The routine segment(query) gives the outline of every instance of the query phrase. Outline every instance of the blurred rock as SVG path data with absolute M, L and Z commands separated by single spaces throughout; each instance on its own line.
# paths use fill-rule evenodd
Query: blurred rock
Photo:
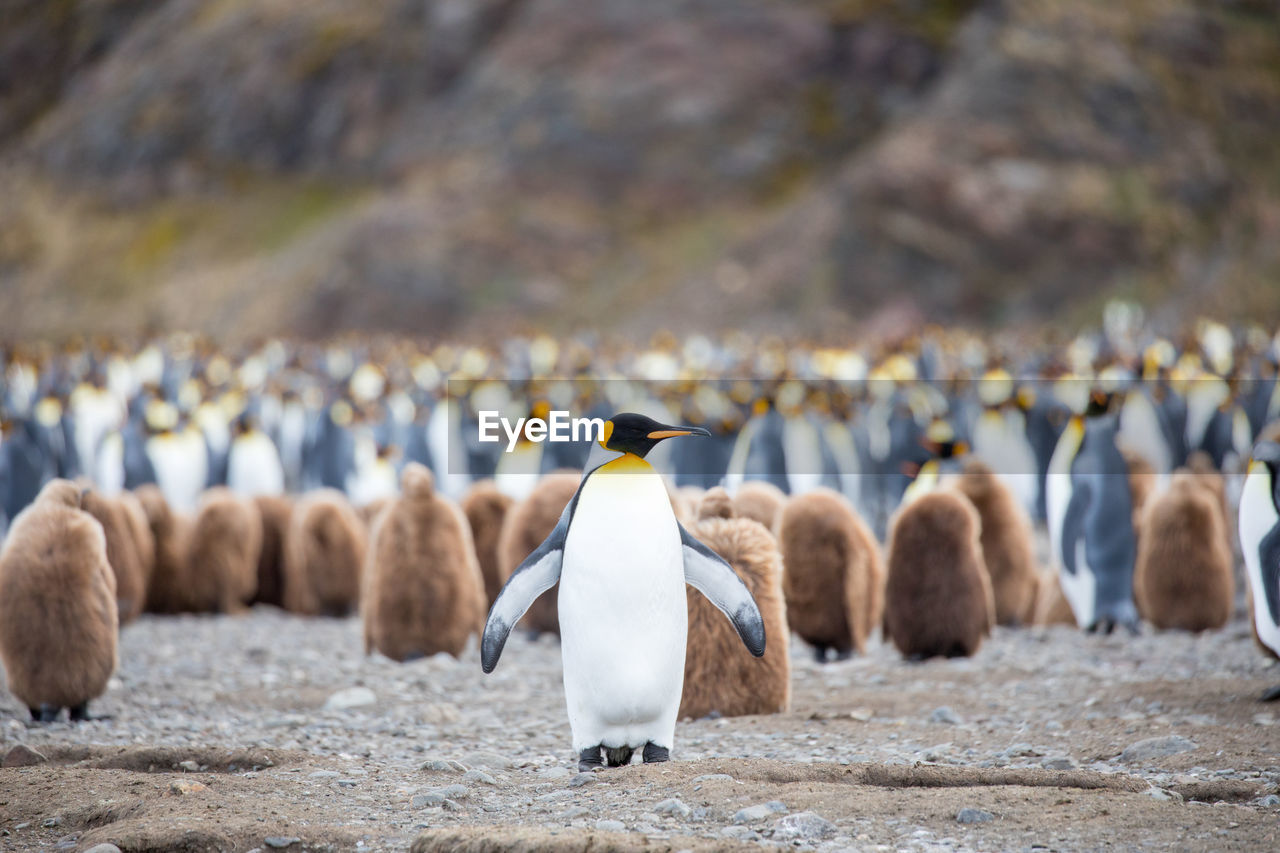
M 1169 313 L 1209 306 L 1243 318 L 1280 309 L 1272 282 L 1279 242 L 1280 96 L 1269 69 L 1280 48 L 1280 19 L 1267 4 L 1198 4 L 1182 0 L 1083 9 L 1062 0 L 1038 4 L 910 4 L 745 0 L 480 0 L 290 3 L 279 0 L 70 2 L 61 18 L 43 4 L 20 0 L 0 43 L 0 69 L 38 67 L 33 83 L 1 92 L 0 334 L 186 326 L 233 336 L 374 329 L 428 333 L 513 322 L 593 323 L 624 316 L 631 331 L 673 325 L 823 328 L 940 318 L 999 323 L 1044 319 L 1120 288 Z
M 1194 742 L 1184 737 L 1175 735 L 1151 738 L 1138 741 L 1125 748 L 1117 760 L 1123 763 L 1136 763 L 1173 755 L 1194 750 L 1198 747 Z

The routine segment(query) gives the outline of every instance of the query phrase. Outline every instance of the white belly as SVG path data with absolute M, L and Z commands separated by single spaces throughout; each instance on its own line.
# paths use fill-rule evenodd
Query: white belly
M 658 474 L 609 474 L 596 471 L 583 488 L 566 541 L 558 597 L 566 702 L 576 752 L 596 745 L 643 747 L 649 740 L 670 750 L 682 691 L 687 629 L 687 611 L 681 542 L 665 488 Z

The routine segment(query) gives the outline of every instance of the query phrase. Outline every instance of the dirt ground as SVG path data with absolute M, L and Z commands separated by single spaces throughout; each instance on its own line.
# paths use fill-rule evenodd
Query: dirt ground
M 238 616 L 145 618 L 122 632 L 121 671 L 93 710 L 111 719 L 33 727 L 15 698 L 0 692 L 0 752 L 16 763 L 29 747 L 35 765 L 0 768 L 0 850 L 83 849 L 108 841 L 125 850 L 497 850 L 732 849 L 765 845 L 818 849 L 1009 850 L 1275 850 L 1280 840 L 1280 708 L 1255 701 L 1280 675 L 1255 649 L 1242 620 L 1213 635 L 1086 636 L 1071 629 L 1001 629 L 972 660 L 907 663 L 878 643 L 862 658 L 820 666 L 793 640 L 793 708 L 788 714 L 680 722 L 672 762 L 579 776 L 574 769 L 554 641 L 513 638 L 495 674 L 482 676 L 474 646 L 461 662 L 442 656 L 405 665 L 363 655 L 356 620 L 308 620 L 259 607 Z M 975 810 L 978 823 L 959 822 L 963 809 Z

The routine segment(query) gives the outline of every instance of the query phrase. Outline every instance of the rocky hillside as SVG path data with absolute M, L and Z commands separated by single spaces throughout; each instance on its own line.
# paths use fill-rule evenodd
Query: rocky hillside
M 891 315 L 1004 323 L 1084 317 L 1115 292 L 1149 303 L 1164 318 L 1207 307 L 1223 315 L 1280 321 L 1280 3 L 1270 0 L 1015 3 L 906 0 L 388 0 L 355 4 L 341 0 L 19 0 L 0 15 L 0 332 L 3 336 L 189 325 L 228 335 L 383 328 L 429 332 L 530 322 L 632 329 L 734 325 L 837 331 Z

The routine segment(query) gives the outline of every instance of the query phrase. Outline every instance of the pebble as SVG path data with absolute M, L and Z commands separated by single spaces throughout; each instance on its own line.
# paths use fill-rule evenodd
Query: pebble
M 759 833 L 747 826 L 738 825 L 724 827 L 720 830 L 720 834 L 726 837 L 744 841 L 749 840 L 759 840 L 760 836 Z
M 568 779 L 575 774 L 569 768 L 561 766 L 553 766 L 551 767 L 543 768 L 537 771 L 538 775 L 543 778 L 548 780 L 557 781 Z
M 773 840 L 792 841 L 811 841 L 822 840 L 833 837 L 837 831 L 836 826 L 816 813 L 806 811 L 785 816 L 777 821 L 773 827 Z
M 781 801 L 771 801 L 764 803 L 744 808 L 735 813 L 733 817 L 733 823 L 737 824 L 761 821 L 777 814 L 783 814 L 787 813 L 787 808 Z
M 1193 741 L 1178 735 L 1171 735 L 1160 737 L 1150 738 L 1138 741 L 1125 748 L 1118 758 L 1121 763 L 1131 763 L 1149 761 L 1153 759 L 1170 756 L 1194 750 L 1198 747 Z
M 466 786 L 459 784 L 454 784 L 433 790 L 433 792 L 438 794 L 445 798 L 456 799 L 466 798 L 470 794 L 469 790 Z
M 1057 756 L 1043 759 L 1041 763 L 1042 767 L 1046 769 L 1059 771 L 1076 769 L 1078 765 L 1072 758 L 1065 756 Z
M 357 686 L 339 690 L 329 696 L 324 705 L 325 710 L 343 710 L 376 704 L 377 699 L 376 695 L 370 688 Z
M 961 723 L 960 719 L 952 709 L 948 706 L 940 706 L 933 711 L 930 716 L 930 722 L 938 724 L 957 725 Z
M 576 805 L 569 808 L 560 815 L 564 820 L 572 820 L 590 814 L 590 809 Z
M 692 815 L 692 809 L 680 800 L 675 798 L 671 798 L 659 802 L 654 808 L 655 813 L 661 815 L 665 814 L 674 816 L 679 818 L 686 819 Z
M 207 786 L 202 783 L 194 781 L 178 780 L 172 782 L 169 786 L 169 793 L 176 795 L 183 796 L 206 790 Z
M 443 805 L 445 798 L 442 794 L 430 793 L 416 794 L 411 798 L 410 805 L 412 809 L 420 809 L 435 806 Z
M 340 778 L 336 780 L 336 784 L 340 787 L 354 787 L 358 784 L 358 780 L 347 778 Z
M 496 779 L 492 776 L 480 770 L 473 769 L 465 772 L 462 777 L 464 781 L 475 782 L 482 784 L 493 786 L 497 785 Z
M 692 782 L 696 783 L 700 783 L 712 781 L 734 781 L 733 777 L 730 774 L 716 773 L 714 774 L 706 774 L 697 776 L 693 778 Z
M 465 773 L 467 769 L 464 765 L 457 761 L 451 760 L 433 759 L 422 764 L 419 768 L 420 771 L 451 772 Z
M 512 760 L 506 756 L 490 751 L 476 751 L 467 756 L 471 767 L 492 770 L 507 770 L 513 766 Z
M 201 768 L 199 764 L 193 760 L 185 760 L 179 763 L 179 768 L 186 772 L 194 773 L 195 772 L 199 772 Z
M 1260 806 L 1267 807 L 1280 806 L 1280 795 L 1278 795 L 1273 793 L 1259 798 L 1253 801 Z
M 965 824 L 972 824 L 989 822 L 995 819 L 992 813 L 977 809 L 967 807 L 961 809 L 956 815 L 955 819 L 958 823 Z
M 341 775 L 338 771 L 321 769 L 314 771 L 309 774 L 309 778 L 318 779 L 336 779 Z
M 1146 794 L 1157 801 L 1182 803 L 1184 799 L 1183 795 L 1178 792 L 1158 787 L 1152 787 L 1146 791 Z
M 626 827 L 624 823 L 620 821 L 607 819 L 596 820 L 595 828 L 600 831 L 615 832 L 622 832 L 626 831 Z
M 47 757 L 41 753 L 24 745 L 20 744 L 11 748 L 4 756 L 0 766 L 7 768 L 32 766 L 47 762 Z
M 122 853 L 121 849 L 114 844 L 106 842 L 92 846 L 83 852 L 86 853 Z
M 589 773 L 580 773 L 569 780 L 567 787 L 572 788 L 579 788 L 592 783 L 595 781 L 595 773 L 587 772 Z
M 269 847 L 277 849 L 283 849 L 299 843 L 302 840 L 298 837 L 288 836 L 269 836 L 264 839 L 264 844 Z

